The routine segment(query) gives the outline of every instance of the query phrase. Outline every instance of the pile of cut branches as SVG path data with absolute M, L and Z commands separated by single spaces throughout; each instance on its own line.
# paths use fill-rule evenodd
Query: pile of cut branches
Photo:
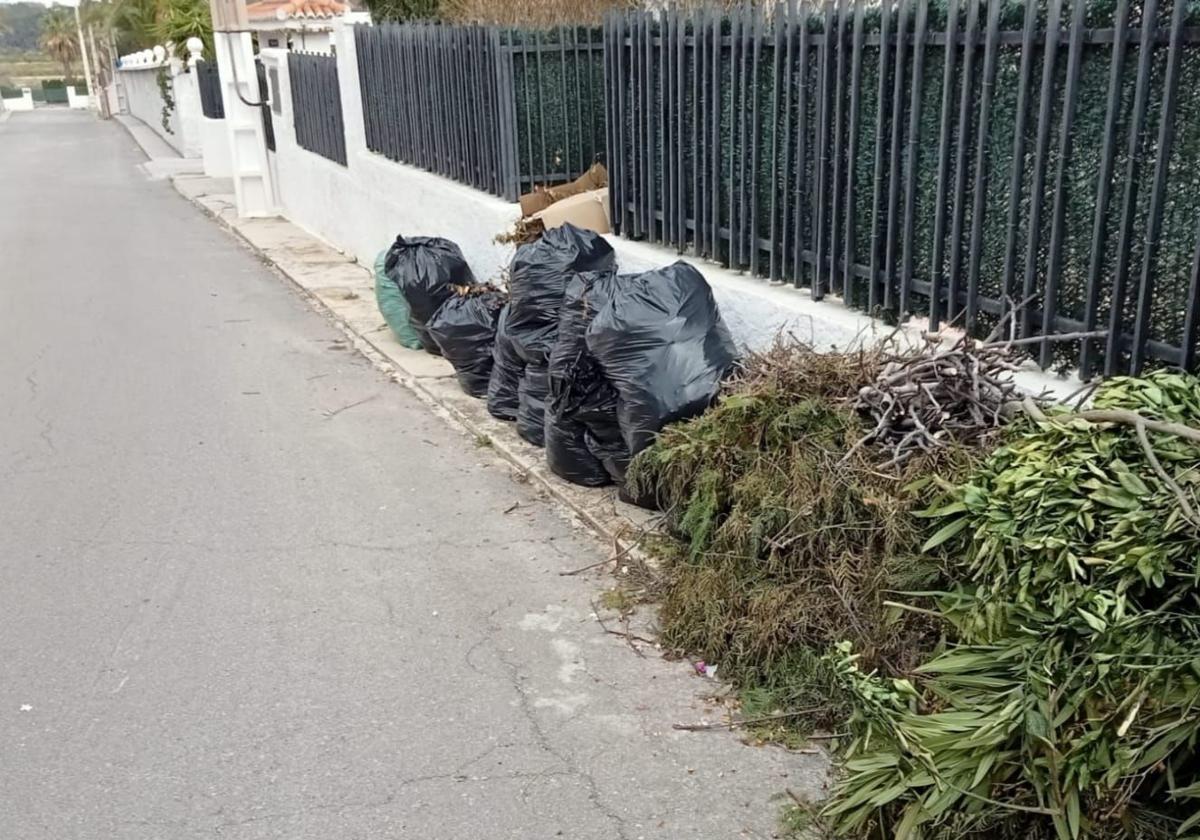
M 1012 374 L 1018 367 L 1011 344 L 979 342 L 966 336 L 946 347 L 939 335 L 928 335 L 921 349 L 883 353 L 880 370 L 874 380 L 860 389 L 852 403 L 871 428 L 858 445 L 870 445 L 879 454 L 885 468 L 902 464 L 910 459 L 952 443 L 981 447 L 1007 422 L 1013 403 L 1018 397 Z

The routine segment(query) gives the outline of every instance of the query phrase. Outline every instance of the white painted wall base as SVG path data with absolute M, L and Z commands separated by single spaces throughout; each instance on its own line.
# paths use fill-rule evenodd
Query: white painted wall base
M 2 100 L 3 110 L 14 111 L 31 111 L 34 107 L 34 102 L 32 96 L 32 92 L 30 88 L 22 88 L 22 96 L 18 98 L 7 98 Z
M 88 109 L 91 105 L 91 97 L 88 95 L 81 95 L 77 93 L 75 86 L 71 85 L 66 87 L 68 102 L 68 107 L 74 109 Z
M 208 177 L 227 178 L 232 176 L 232 163 L 227 129 L 223 120 L 211 119 L 201 115 L 199 124 L 204 172 Z

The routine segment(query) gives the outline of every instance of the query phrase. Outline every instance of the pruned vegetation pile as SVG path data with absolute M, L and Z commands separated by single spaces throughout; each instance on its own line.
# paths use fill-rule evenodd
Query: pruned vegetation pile
M 661 617 L 664 645 L 715 662 L 757 710 L 796 712 L 794 724 L 802 728 L 839 724 L 848 710 L 836 703 L 834 673 L 821 658 L 837 641 L 851 640 L 871 666 L 889 674 L 905 674 L 938 639 L 937 625 L 918 613 L 896 611 L 886 604 L 894 589 L 927 585 L 915 560 L 926 537 L 924 521 L 913 515 L 925 505 L 922 488 L 909 485 L 935 465 L 954 476 L 968 459 L 966 451 L 948 446 L 907 462 L 901 475 L 877 469 L 874 451 L 857 445 L 866 429 L 851 404 L 861 388 L 875 381 L 885 360 L 880 350 L 822 354 L 792 341 L 748 360 L 717 406 L 695 420 L 670 426 L 632 463 L 627 477 L 633 495 L 658 498 L 679 544 L 665 559 Z
M 843 777 L 827 812 L 840 834 L 892 838 L 1124 838 L 1195 837 L 1200 829 L 1200 763 L 1195 752 L 1200 723 L 1200 537 L 1195 513 L 1200 461 L 1200 379 L 1161 371 L 1142 379 L 1119 378 L 1103 383 L 1087 411 L 1041 410 L 1026 403 L 1027 419 L 1009 429 L 1005 442 L 929 512 L 934 531 L 925 547 L 944 552 L 947 587 L 932 599 L 937 618 L 948 623 L 958 641 L 916 668 L 911 679 L 890 678 L 878 671 L 877 651 L 848 644 L 831 660 L 855 708 Z

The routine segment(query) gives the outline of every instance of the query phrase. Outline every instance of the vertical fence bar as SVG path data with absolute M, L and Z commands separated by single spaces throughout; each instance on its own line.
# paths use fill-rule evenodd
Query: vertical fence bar
M 1153 270 L 1157 252 L 1164 208 L 1163 206 L 1168 164 L 1171 156 L 1178 85 L 1178 77 L 1182 48 L 1182 31 L 1188 4 L 1182 0 L 1173 0 L 1167 61 L 1157 138 L 1157 148 L 1145 236 L 1143 243 L 1144 251 L 1138 290 L 1136 314 L 1131 352 L 1130 373 L 1140 375 L 1144 361 L 1144 355 L 1149 336 L 1154 277 Z
M 609 206 L 610 226 L 616 235 L 621 236 L 620 209 L 621 197 L 618 182 L 619 167 L 618 160 L 623 154 L 615 136 L 616 120 L 615 98 L 617 90 L 617 79 L 614 62 L 615 39 L 615 25 L 618 18 L 617 14 L 610 12 L 604 18 L 602 25 L 603 58 L 604 74 L 606 82 L 604 88 L 606 121 L 605 128 L 606 147 L 614 151 L 607 160 L 610 202 Z
M 751 92 L 750 75 L 752 68 L 750 57 L 753 51 L 752 40 L 754 6 L 742 6 L 740 33 L 740 84 L 738 117 L 740 130 L 737 159 L 737 222 L 732 231 L 737 243 L 737 266 L 743 270 L 748 262 L 749 244 L 746 240 L 748 206 L 747 195 L 748 149 L 751 130 L 750 124 L 751 104 L 748 100 Z
M 674 93 L 676 105 L 675 160 L 676 206 L 676 225 L 675 234 L 678 252 L 682 254 L 686 250 L 687 238 L 685 187 L 686 168 L 685 163 L 685 110 L 686 88 L 685 61 L 685 33 L 686 23 L 677 11 L 673 11 L 674 19 L 676 47 L 676 69 L 675 73 L 676 85 Z
M 796 174 L 793 220 L 793 284 L 798 287 L 803 284 L 803 262 L 804 240 L 803 234 L 802 195 L 805 188 L 807 105 L 808 52 L 809 44 L 808 19 L 810 12 L 809 0 L 800 0 L 798 26 L 799 27 L 798 70 L 798 101 L 795 162 Z
M 537 92 L 539 127 L 539 138 L 541 146 L 542 170 L 542 178 L 548 181 L 551 170 L 549 164 L 545 125 L 544 83 L 545 77 L 543 70 L 542 53 L 542 36 L 540 31 L 534 30 L 534 43 L 536 75 L 535 87 Z
M 908 0 L 899 0 L 896 25 L 896 42 L 893 78 L 891 141 L 889 160 L 889 183 L 886 222 L 883 306 L 885 310 L 894 310 L 895 304 L 896 234 L 901 174 L 901 143 L 903 131 L 904 101 L 903 92 L 908 4 Z
M 1105 375 L 1110 376 L 1116 373 L 1123 337 L 1124 311 L 1133 224 L 1137 200 L 1137 176 L 1146 112 L 1156 30 L 1157 0 L 1145 0 L 1142 11 L 1142 20 L 1133 108 L 1129 126 L 1126 169 L 1121 220 L 1118 236 L 1117 255 L 1113 278 L 1109 331 L 1106 344 Z
M 939 138 L 938 143 L 938 160 L 931 264 L 929 314 L 930 330 L 937 331 L 940 324 L 943 274 L 942 267 L 945 251 L 945 227 L 950 155 L 950 134 L 953 109 L 953 90 L 958 46 L 957 42 L 959 7 L 959 0 L 950 0 L 946 23 Z M 969 88 L 970 80 L 964 76 L 963 85 Z M 958 144 L 961 149 L 965 142 L 960 136 Z
M 587 72 L 586 81 L 586 100 L 588 104 L 588 118 L 589 156 L 587 162 L 588 167 L 597 160 L 600 152 L 597 148 L 595 123 L 596 119 L 595 111 L 594 70 L 594 58 L 593 33 L 590 27 L 584 28 L 588 40 L 587 44 L 588 48 L 586 54 L 587 59 L 586 68 Z M 602 72 L 600 82 L 601 87 L 606 83 Z M 604 165 L 608 165 L 607 158 Z
M 860 125 L 860 95 L 865 6 L 863 0 L 853 0 L 853 24 L 848 139 L 846 162 L 846 187 L 845 198 L 847 210 L 846 215 L 842 286 L 846 302 L 851 305 L 861 305 L 855 271 L 857 212 L 856 196 L 857 190 L 857 162 Z
M 815 258 L 811 289 L 813 300 L 823 300 L 828 280 L 828 274 L 825 230 L 826 226 L 828 151 L 827 146 L 832 98 L 830 88 L 833 81 L 832 52 L 834 48 L 835 8 L 842 0 L 825 3 L 822 37 L 818 54 L 819 65 L 817 102 L 817 134 L 814 146 L 813 167 L 814 182 L 812 216 L 814 223 L 814 252 Z
M 519 171 L 518 134 L 515 111 L 515 86 L 512 78 L 510 56 L 502 49 L 502 30 L 493 27 L 490 32 L 491 65 L 494 69 L 495 94 L 497 103 L 498 160 L 504 197 L 511 201 L 516 201 L 520 193 Z
M 1089 262 L 1084 317 L 1084 332 L 1094 331 L 1097 322 L 1100 290 L 1100 276 L 1104 260 L 1107 211 L 1110 195 L 1115 158 L 1117 122 L 1121 108 L 1121 93 L 1123 69 L 1128 36 L 1129 0 L 1119 0 L 1116 12 L 1116 22 L 1110 64 L 1107 104 L 1104 133 L 1102 139 L 1102 157 L 1097 179 L 1097 189 L 1091 241 L 1093 245 Z M 1079 368 L 1083 378 L 1090 376 L 1096 363 L 1094 357 L 1094 344 L 1090 338 L 1081 341 Z
M 398 28 L 389 26 L 387 30 L 380 31 L 380 45 L 385 47 L 382 54 L 378 72 L 387 74 L 382 91 L 386 104 L 382 133 L 386 135 L 385 143 L 386 153 L 392 160 L 408 160 L 415 150 L 416 144 L 413 138 L 413 127 L 409 109 L 401 107 L 402 91 L 406 91 L 409 83 L 402 56 L 405 44 L 402 39 L 403 33 Z
M 572 27 L 572 65 L 574 69 L 575 83 L 576 122 L 579 130 L 579 170 L 586 170 L 593 162 L 589 153 L 591 143 L 585 143 L 585 132 L 594 135 L 594 120 L 590 119 L 587 124 L 583 123 L 581 74 L 584 66 L 580 58 L 579 41 L 579 27 Z M 590 72 L 592 56 L 590 36 L 591 28 L 584 28 L 584 32 L 588 33 L 589 40 L 586 51 L 587 65 Z M 564 108 L 570 109 L 568 103 L 564 102 Z M 566 67 L 563 71 L 565 80 L 566 74 Z M 567 132 L 571 131 L 568 125 Z
M 742 85 L 742 75 L 738 70 L 745 66 L 739 62 L 739 55 L 742 51 L 741 36 L 742 20 L 746 6 L 739 6 L 730 13 L 730 49 L 729 58 L 730 74 L 729 121 L 730 131 L 728 165 L 728 227 L 729 233 L 727 266 L 736 270 L 739 266 L 741 259 L 738 232 L 738 190 L 737 171 L 740 157 L 738 144 L 739 136 L 739 115 L 744 116 L 744 109 L 738 109 L 738 98 Z
M 1030 2 L 1026 6 L 1024 20 L 1016 113 L 1013 135 L 1013 147 L 1009 186 L 1008 211 L 1001 288 L 1002 311 L 1006 313 L 1010 306 L 1019 306 L 1023 303 L 1012 299 L 1016 254 L 1017 238 L 1020 222 L 1020 212 L 1025 160 L 1027 102 L 1031 79 L 1033 60 L 1033 48 L 1038 4 Z M 1017 319 L 1011 326 L 1016 327 Z
M 770 248 L 769 263 L 769 279 L 773 282 L 779 280 L 779 257 L 778 226 L 780 181 L 779 172 L 779 141 L 781 68 L 782 38 L 783 29 L 781 22 L 782 5 L 777 2 L 774 8 L 772 23 L 773 48 L 772 53 L 772 99 L 771 116 L 772 120 L 771 143 L 771 181 L 769 235 Z
M 447 34 L 449 43 L 445 54 L 447 78 L 450 93 L 448 100 L 450 119 L 454 140 L 453 161 L 458 180 L 469 184 L 469 171 L 467 167 L 467 140 L 466 135 L 467 125 L 463 74 L 454 71 L 464 63 L 462 37 L 464 32 L 463 27 L 450 27 Z
M 883 184 L 885 142 L 884 122 L 888 100 L 887 94 L 889 77 L 888 73 L 892 15 L 891 0 L 884 0 L 880 8 L 879 76 L 877 93 L 876 126 L 876 139 L 874 153 L 873 189 L 870 225 L 870 245 L 868 291 L 868 313 L 875 314 L 882 301 L 879 277 L 880 270 L 879 221 L 884 199 Z
M 630 23 L 630 71 L 631 85 L 630 102 L 632 125 L 631 135 L 632 171 L 632 186 L 631 191 L 635 206 L 633 210 L 633 223 L 636 237 L 640 238 L 645 235 L 644 226 L 644 189 L 643 156 L 645 149 L 645 141 L 642 69 L 644 50 L 642 46 L 642 32 L 644 21 L 641 14 L 637 14 Z
M 721 17 L 719 12 L 713 11 L 713 49 L 708 61 L 712 72 L 709 77 L 709 82 L 712 88 L 709 93 L 709 128 L 711 139 L 707 150 L 713 167 L 709 174 L 708 188 L 712 196 L 712 202 L 709 206 L 709 224 L 712 237 L 708 242 L 713 251 L 708 255 L 718 261 L 721 257 L 721 58 Z
M 680 204 L 680 182 L 679 160 L 681 152 L 679 115 L 683 107 L 679 92 L 679 54 L 681 50 L 679 39 L 680 18 L 677 9 L 671 9 L 668 15 L 667 37 L 669 42 L 669 48 L 666 54 L 668 62 L 667 75 L 668 87 L 662 95 L 668 107 L 665 114 L 671 142 L 665 147 L 663 164 L 670 181 L 669 195 L 670 217 L 669 223 L 665 223 L 664 242 L 675 245 L 677 252 L 680 252 L 679 222 L 682 211 Z
M 913 43 L 913 71 L 908 140 L 908 151 L 905 164 L 905 190 L 904 223 L 899 310 L 902 315 L 911 312 L 911 291 L 915 245 L 915 225 L 917 178 L 917 157 L 919 153 L 920 132 L 923 98 L 923 77 L 929 0 L 918 0 Z
M 641 95 L 640 106 L 643 122 L 643 135 L 641 139 L 642 192 L 643 200 L 643 224 L 647 242 L 657 242 L 657 223 L 658 201 L 655 164 L 656 152 L 657 119 L 654 111 L 655 91 L 654 69 L 653 18 L 650 14 L 643 13 L 641 34 Z
M 645 58 L 644 37 L 645 18 L 640 13 L 635 19 L 631 32 L 631 59 L 634 90 L 632 99 L 634 124 L 635 193 L 636 197 L 635 226 L 640 236 L 648 236 L 646 225 L 646 188 L 645 183 L 646 121 L 644 88 L 644 62 Z
M 415 31 L 409 27 L 392 27 L 399 38 L 399 50 L 392 53 L 390 57 L 394 68 L 393 72 L 402 72 L 403 85 L 395 94 L 404 96 L 406 100 L 412 104 L 412 118 L 410 122 L 410 134 L 414 163 L 429 170 L 431 164 L 427 132 L 428 128 L 426 121 L 422 119 L 424 106 L 422 97 L 414 92 L 418 80 L 415 68 L 416 50 Z M 401 108 L 399 101 L 393 100 L 397 109 Z
M 1056 172 L 1054 182 L 1054 201 L 1051 218 L 1051 229 L 1047 269 L 1042 306 L 1043 314 L 1041 330 L 1043 336 L 1048 337 L 1052 331 L 1058 307 L 1058 293 L 1061 271 L 1066 202 L 1067 198 L 1066 169 L 1072 154 L 1074 120 L 1078 95 L 1078 83 L 1085 31 L 1087 4 L 1084 0 L 1072 0 L 1073 5 L 1070 25 L 1068 63 L 1059 138 Z M 1052 358 L 1050 341 L 1046 337 L 1039 346 L 1039 364 L 1044 369 L 1050 365 Z
M 1062 0 L 1051 0 L 1048 4 L 1042 75 L 1034 156 L 1034 166 L 1028 215 L 1028 229 L 1022 289 L 1022 301 L 1030 301 L 1035 295 L 1035 287 L 1038 251 L 1040 245 L 1042 212 L 1044 201 L 1044 190 L 1051 126 L 1051 108 L 1054 95 L 1055 70 L 1057 60 Z M 1017 317 L 1020 327 L 1020 336 L 1030 336 L 1033 321 L 1032 309 L 1027 302 Z
M 760 98 L 760 82 L 761 44 L 764 36 L 762 14 L 761 8 L 755 5 L 752 16 L 753 21 L 752 94 L 751 147 L 750 206 L 749 221 L 750 273 L 755 276 L 759 276 L 760 245 L 759 240 L 759 162 L 761 130 L 759 102 Z
M 652 149 L 652 154 L 656 154 L 655 167 L 660 171 L 661 207 L 662 216 L 660 242 L 669 245 L 673 211 L 673 183 L 670 151 L 673 145 L 672 122 L 669 117 L 672 58 L 671 51 L 670 11 L 659 18 L 659 48 L 656 52 L 659 67 L 658 80 L 658 97 L 655 113 L 659 120 L 658 133 L 662 147 L 661 157 L 657 157 L 657 149 Z
M 794 240 L 790 223 L 793 204 L 790 200 L 793 174 L 792 150 L 794 146 L 792 139 L 792 96 L 795 76 L 794 69 L 794 55 L 796 7 L 795 0 L 787 0 L 784 24 L 785 52 L 783 77 L 781 78 L 784 94 L 784 127 L 782 139 L 784 161 L 783 174 L 780 185 L 780 199 L 782 206 L 782 215 L 777 244 L 780 264 L 780 279 L 794 279 L 794 270 L 789 272 L 789 251 L 786 245 Z
M 569 112 L 569 101 L 567 93 L 567 60 L 565 27 L 558 25 L 557 30 L 559 45 L 559 76 L 561 103 L 564 118 L 562 122 L 563 138 L 563 151 L 562 168 L 555 166 L 555 171 L 563 171 L 568 174 L 573 171 L 571 164 L 570 126 L 569 121 L 566 117 Z
M 983 229 L 983 218 L 988 184 L 987 171 L 987 155 L 990 119 L 998 57 L 1000 3 L 989 1 L 985 45 L 985 51 L 978 124 L 978 133 L 973 184 L 972 222 L 968 260 L 968 275 L 965 329 L 974 331 L 978 313 L 978 290 Z
M 966 0 L 969 4 L 964 39 L 964 55 L 958 119 L 958 130 L 955 157 L 955 174 L 953 208 L 953 220 L 951 226 L 951 246 L 947 289 L 946 318 L 953 323 L 961 313 L 960 286 L 963 229 L 965 214 L 965 190 L 967 151 L 971 140 L 970 130 L 974 67 L 980 0 Z
M 738 125 L 740 129 L 737 155 L 733 156 L 737 163 L 736 201 L 735 206 L 737 212 L 736 223 L 731 222 L 731 235 L 737 243 L 737 268 L 744 268 L 747 262 L 747 245 L 745 235 L 747 207 L 746 172 L 747 174 L 748 118 L 750 107 L 747 101 L 749 90 L 749 56 L 751 52 L 749 40 L 749 34 L 752 28 L 751 20 L 752 6 L 742 6 L 739 20 L 738 46 L 740 57 Z
M 707 167 L 703 151 L 706 146 L 706 96 L 707 86 L 704 81 L 706 77 L 706 66 L 704 46 L 707 41 L 704 12 L 692 11 L 692 48 L 693 112 L 692 133 L 693 163 L 693 233 L 694 253 L 698 256 L 706 256 L 706 217 L 704 210 L 707 195 L 706 184 Z
M 830 217 L 828 286 L 831 292 L 845 295 L 842 272 L 838 271 L 838 246 L 844 199 L 842 192 L 843 141 L 846 59 L 845 38 L 848 9 L 847 0 L 836 0 L 836 22 L 833 33 L 837 37 L 833 44 L 835 68 L 834 72 L 835 94 L 832 128 L 833 140 L 833 157 L 830 172 L 832 191 L 832 204 Z

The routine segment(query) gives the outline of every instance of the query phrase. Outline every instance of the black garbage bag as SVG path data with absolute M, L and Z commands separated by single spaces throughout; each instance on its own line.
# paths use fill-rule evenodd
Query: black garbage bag
M 519 403 L 516 418 L 517 432 L 524 440 L 539 447 L 544 445 L 545 407 L 549 389 L 548 369 L 545 364 L 527 363 L 518 388 L 518 397 Z
M 565 224 L 544 233 L 542 239 L 518 247 L 510 267 L 510 306 L 506 327 L 518 356 L 527 364 L 519 389 L 518 431 L 525 440 L 540 446 L 544 441 L 544 406 L 548 396 L 548 358 L 557 334 L 560 307 L 567 283 L 579 271 L 613 271 L 616 257 L 610 245 L 597 233 Z
M 635 455 L 654 441 L 654 437 L 665 425 L 700 414 L 716 397 L 721 382 L 736 360 L 736 349 L 706 281 L 696 269 L 681 261 L 664 268 L 623 278 L 612 297 L 591 322 L 586 335 L 587 346 L 618 393 L 617 417 L 621 433 L 630 455 Z
M 454 295 L 454 286 L 476 286 L 475 279 L 458 246 L 447 239 L 435 237 L 398 237 L 389 249 L 384 265 L 386 274 L 399 288 L 410 308 L 410 321 L 426 351 L 436 355 L 440 352 L 427 327 L 428 322 L 445 302 Z
M 599 234 L 578 228 L 568 223 L 548 231 L 539 240 L 523 245 L 517 249 L 510 266 L 511 305 L 508 328 L 518 352 L 526 362 L 545 364 L 554 343 L 559 321 L 559 311 L 568 282 L 577 272 L 614 271 L 615 255 L 609 243 Z
M 517 353 L 507 329 L 507 322 L 511 304 L 505 304 L 499 314 L 493 348 L 493 364 L 487 390 L 487 407 L 490 414 L 498 419 L 509 421 L 516 420 L 519 404 L 519 385 L 525 371 L 525 362 Z
M 482 286 L 452 297 L 441 306 L 427 324 L 428 331 L 443 355 L 453 366 L 462 389 L 470 396 L 482 398 L 487 395 L 493 364 L 493 352 L 498 317 L 506 302 L 506 293 L 494 288 Z
M 545 439 L 547 463 L 553 473 L 569 481 L 586 486 L 604 486 L 624 472 L 615 465 L 629 460 L 616 418 L 617 393 L 588 349 L 586 343 L 586 331 L 598 309 L 608 302 L 619 279 L 612 271 L 578 273 L 571 278 L 564 293 L 555 343 L 549 357 L 549 401 L 547 405 Z

